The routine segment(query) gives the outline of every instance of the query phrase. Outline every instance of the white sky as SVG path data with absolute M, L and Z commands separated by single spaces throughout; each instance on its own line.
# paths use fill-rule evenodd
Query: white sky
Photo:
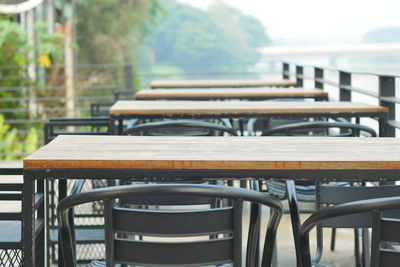
M 289 44 L 316 43 L 352 43 L 360 41 L 363 35 L 369 30 L 384 27 L 400 26 L 400 0 L 394 0 L 315 0 L 223 0 L 224 2 L 239 9 L 244 13 L 253 15 L 263 22 L 270 36 L 276 40 L 286 40 Z M 199 7 L 206 8 L 213 0 L 178 0 L 181 2 L 188 3 Z

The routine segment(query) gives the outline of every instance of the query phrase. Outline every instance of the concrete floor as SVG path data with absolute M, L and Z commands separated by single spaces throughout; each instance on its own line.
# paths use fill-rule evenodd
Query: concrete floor
M 337 230 L 336 247 L 334 252 L 330 252 L 330 243 L 331 229 L 324 229 L 324 249 L 321 264 L 327 265 L 333 267 L 348 267 L 355 266 L 354 249 L 354 231 L 351 229 L 341 229 Z M 291 267 L 296 266 L 296 257 L 293 242 L 292 229 L 290 223 L 290 219 L 289 215 L 284 215 L 278 230 L 277 240 L 278 250 L 278 267 Z M 315 233 L 312 232 L 310 236 L 311 248 L 312 254 L 315 250 Z M 306 215 L 301 217 L 303 222 L 306 219 Z

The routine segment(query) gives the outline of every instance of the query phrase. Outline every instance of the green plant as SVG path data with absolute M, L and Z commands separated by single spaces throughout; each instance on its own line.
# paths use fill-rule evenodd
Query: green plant
M 4 117 L 1 113 L 0 116 L 0 160 L 10 160 L 22 158 L 27 155 L 35 151 L 38 147 L 38 134 L 36 128 L 31 128 L 28 133 L 24 140 L 19 140 L 17 133 L 17 129 L 11 129 L 10 125 L 6 124 Z

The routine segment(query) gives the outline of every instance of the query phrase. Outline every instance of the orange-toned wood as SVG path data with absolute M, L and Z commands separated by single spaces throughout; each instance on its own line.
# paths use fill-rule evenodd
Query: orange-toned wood
M 278 86 L 282 87 L 295 86 L 296 82 L 284 79 L 282 80 L 271 81 L 261 80 L 180 80 L 172 81 L 174 80 L 169 81 L 157 80 L 151 82 L 151 88 L 203 88 L 210 87 L 208 88 L 215 87 L 213 88 L 220 87 L 267 87 Z
M 302 102 L 266 101 L 212 101 L 117 101 L 110 109 L 110 115 L 128 115 L 139 114 L 143 115 L 150 114 L 156 114 L 160 115 L 171 114 L 200 114 L 204 115 L 209 114 L 272 114 L 310 114 L 333 113 L 350 113 L 387 112 L 388 108 L 384 107 L 360 103 L 348 102 Z
M 323 137 L 319 138 L 299 137 L 166 137 L 122 136 L 59 136 L 53 141 L 24 159 L 24 168 L 46 169 L 50 168 L 73 169 L 85 168 L 104 169 L 178 169 L 259 170 L 400 170 L 400 138 L 345 138 Z
M 188 98 L 235 98 L 258 97 L 326 97 L 328 93 L 320 89 L 289 88 L 224 88 L 202 89 L 193 88 L 195 89 L 163 89 L 141 90 L 135 94 L 136 99 L 153 99 L 157 98 L 164 99 L 173 98 L 171 99 Z

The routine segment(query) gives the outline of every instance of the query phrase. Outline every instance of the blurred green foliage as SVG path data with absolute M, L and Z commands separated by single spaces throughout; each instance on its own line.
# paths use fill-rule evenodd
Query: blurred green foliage
M 230 7 L 221 1 L 216 1 L 207 10 L 203 10 L 171 0 L 165 0 L 160 2 L 168 15 L 158 17 L 159 29 L 152 37 L 149 42 L 149 46 L 154 52 L 154 61 L 160 63 L 178 64 L 187 71 L 192 71 L 199 70 L 199 65 L 213 63 L 231 63 L 224 66 L 220 64 L 211 64 L 206 67 L 206 71 L 243 70 L 256 63 L 259 59 L 257 48 L 267 45 L 270 40 L 265 29 L 261 23 L 253 17 L 245 15 L 238 10 Z
M 17 129 L 15 128 L 11 129 L 10 125 L 6 124 L 4 117 L 1 113 L 0 115 L 0 160 L 8 160 L 19 159 L 35 151 L 38 147 L 38 134 L 36 128 L 31 128 L 22 143 L 19 141 L 17 135 Z
M 77 8 L 77 15 L 78 19 L 77 26 L 77 43 L 79 47 L 78 58 L 79 63 L 99 64 L 108 63 L 130 63 L 135 62 L 135 49 L 138 48 L 146 36 L 152 32 L 155 21 L 154 19 L 161 10 L 157 0 L 85 0 L 80 2 Z

